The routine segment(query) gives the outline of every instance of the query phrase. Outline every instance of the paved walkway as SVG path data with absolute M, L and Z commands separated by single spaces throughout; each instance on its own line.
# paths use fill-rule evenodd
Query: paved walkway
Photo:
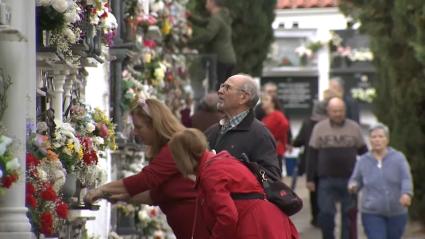
M 304 200 L 304 207 L 300 212 L 295 215 L 291 217 L 300 234 L 300 239 L 321 239 L 321 231 L 317 228 L 313 227 L 310 223 L 310 208 L 308 196 L 308 192 L 305 186 L 305 178 L 303 177 L 298 178 L 296 191 L 299 196 Z M 419 223 L 409 222 L 406 231 L 405 235 L 402 239 L 425 239 L 425 232 L 424 228 L 419 225 Z M 359 233 L 358 239 L 367 239 L 363 232 L 363 229 L 359 221 L 358 229 Z M 339 221 L 340 215 L 335 216 L 338 220 L 336 220 L 337 226 L 336 235 L 339 235 Z M 283 180 L 290 185 L 291 178 L 287 177 Z

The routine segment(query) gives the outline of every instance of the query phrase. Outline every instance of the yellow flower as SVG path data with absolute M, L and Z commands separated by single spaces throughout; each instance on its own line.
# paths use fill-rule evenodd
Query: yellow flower
M 73 143 L 68 143 L 66 146 L 68 149 L 69 150 L 72 152 L 73 151 L 75 147 Z
M 150 53 L 146 53 L 143 55 L 143 59 L 144 63 L 150 63 L 152 58 L 152 55 Z
M 166 35 L 170 34 L 171 30 L 172 27 L 170 22 L 169 19 L 165 19 L 162 25 L 162 32 L 165 36 Z
M 81 160 L 83 158 L 84 152 L 83 154 L 83 150 L 81 147 L 80 150 L 78 152 L 78 158 Z

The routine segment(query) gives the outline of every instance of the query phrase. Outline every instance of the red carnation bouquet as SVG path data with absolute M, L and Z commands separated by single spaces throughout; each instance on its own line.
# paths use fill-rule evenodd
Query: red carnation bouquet
M 58 167 L 61 161 L 57 160 L 52 161 L 52 158 L 56 158 L 55 154 L 51 151 L 47 151 L 50 152 L 40 159 L 32 153 L 27 153 L 26 160 L 27 171 L 26 194 L 26 204 L 29 209 L 31 217 L 31 222 L 35 230 L 38 235 L 43 234 L 46 236 L 50 236 L 58 234 L 60 229 L 65 222 L 68 216 L 68 205 L 64 202 L 60 193 L 60 189 L 63 184 L 58 182 L 64 179 L 59 178 L 65 174 L 57 173 L 59 172 L 65 171 L 63 167 Z

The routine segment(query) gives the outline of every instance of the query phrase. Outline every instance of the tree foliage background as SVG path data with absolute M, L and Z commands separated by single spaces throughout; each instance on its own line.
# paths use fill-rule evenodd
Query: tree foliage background
M 391 130 L 391 145 L 405 153 L 410 163 L 414 179 L 415 193 L 411 214 L 415 218 L 425 223 L 425 91 L 425 1 L 421 0 L 341 0 L 340 6 L 344 13 L 361 22 L 361 27 L 360 31 L 370 36 L 372 50 L 375 57 L 375 63 L 378 72 L 377 95 L 375 102 L 375 112 L 379 120 L 388 125 Z
M 230 10 L 233 19 L 232 28 L 233 46 L 234 46 L 237 58 L 237 63 L 235 72 L 241 72 L 253 75 L 254 76 L 260 76 L 262 72 L 263 63 L 266 58 L 269 51 L 269 48 L 274 39 L 271 25 L 274 20 L 275 16 L 274 12 L 276 4 L 276 0 L 225 0 L 224 5 Z M 208 17 L 205 8 L 205 0 L 189 0 L 188 9 L 194 14 Z

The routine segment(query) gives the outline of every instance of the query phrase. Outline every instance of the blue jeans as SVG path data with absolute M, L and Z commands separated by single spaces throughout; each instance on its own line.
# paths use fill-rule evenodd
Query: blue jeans
M 339 178 L 329 177 L 323 178 L 323 177 L 319 179 L 318 195 L 319 215 L 318 220 L 322 231 L 323 239 L 335 239 L 334 231 L 335 225 L 336 204 L 339 200 L 341 204 L 341 239 L 349 239 L 351 230 L 355 230 L 355 222 L 351 222 L 350 211 L 356 208 L 356 202 L 355 197 L 348 192 L 347 188 L 348 182 L 348 178 Z
M 405 227 L 407 223 L 408 216 L 405 214 L 393 216 L 383 216 L 375 214 L 362 213 L 362 222 L 364 229 L 366 235 L 368 239 L 401 239 L 404 232 Z

